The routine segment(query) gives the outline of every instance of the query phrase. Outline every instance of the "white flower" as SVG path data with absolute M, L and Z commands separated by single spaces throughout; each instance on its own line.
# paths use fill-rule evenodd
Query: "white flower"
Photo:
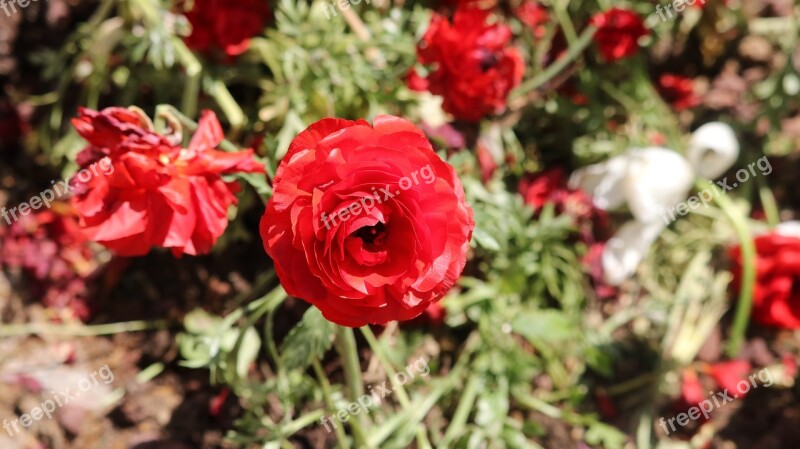
M 647 222 L 659 219 L 662 210 L 672 208 L 685 199 L 693 183 L 694 175 L 692 168 L 683 157 L 671 150 L 659 147 L 651 147 L 642 149 L 633 149 L 621 155 L 600 163 L 576 171 L 570 179 L 570 187 L 581 189 L 591 196 L 596 207 L 606 210 L 614 209 L 626 203 L 636 220 Z
M 725 123 L 717 122 L 712 122 L 703 125 L 696 130 L 691 137 L 687 150 L 687 158 L 695 170 L 698 176 L 712 180 L 720 176 L 732 166 L 737 161 L 740 149 L 738 141 L 731 127 Z
M 619 285 L 634 273 L 640 262 L 645 257 L 651 246 L 666 225 L 660 220 L 649 222 L 642 222 L 634 220 L 630 220 L 623 225 L 611 239 L 606 243 L 601 258 L 605 283 L 612 285 Z
M 673 208 L 686 198 L 694 179 L 694 172 L 686 159 L 673 151 L 662 147 L 651 147 L 642 149 L 637 148 L 601 163 L 576 171 L 570 179 L 570 187 L 580 188 L 593 197 L 594 204 L 599 208 L 608 210 L 627 204 L 635 220 L 625 224 L 606 245 L 602 258 L 604 273 L 607 282 L 612 285 L 618 285 L 632 274 L 666 224 L 662 218 L 662 211 Z
M 795 237 L 800 238 L 800 221 L 787 221 L 779 224 L 776 228 L 776 232 L 781 235 L 791 237 Z
M 712 179 L 718 177 L 732 166 L 739 157 L 739 145 L 733 131 L 728 125 L 718 122 L 702 125 L 691 137 L 686 158 L 671 150 L 663 147 L 635 148 L 606 161 L 577 170 L 570 178 L 570 187 L 582 189 L 591 196 L 596 207 L 607 210 L 617 208 L 625 204 L 630 209 L 633 219 L 622 226 L 606 244 L 602 258 L 605 280 L 612 285 L 618 285 L 633 274 L 655 240 L 667 224 L 663 212 L 674 208 L 686 199 L 697 176 Z M 800 223 L 795 230 L 800 234 Z

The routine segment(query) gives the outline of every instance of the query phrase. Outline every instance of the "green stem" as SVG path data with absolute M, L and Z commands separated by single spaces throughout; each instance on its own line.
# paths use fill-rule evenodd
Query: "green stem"
M 183 91 L 182 104 L 181 108 L 183 113 L 189 116 L 196 116 L 198 107 L 198 101 L 202 71 L 202 65 L 193 53 L 185 44 L 182 39 L 175 37 L 172 41 L 176 51 L 177 56 L 186 71 L 187 81 Z
M 752 307 L 753 293 L 756 278 L 755 263 L 755 245 L 747 223 L 747 218 L 738 211 L 730 198 L 723 194 L 711 181 L 701 180 L 698 184 L 699 188 L 714 191 L 714 200 L 731 222 L 737 235 L 741 248 L 742 270 L 742 279 L 731 333 L 726 351 L 728 356 L 732 358 L 737 356 L 745 337 L 749 322 Z
M 396 376 L 397 372 L 390 362 L 384 351 L 382 346 L 374 334 L 368 326 L 363 326 L 360 330 L 364 336 L 373 351 L 378 358 L 387 374 L 388 377 L 393 378 Z M 395 389 L 398 399 L 402 407 L 407 408 L 410 404 L 410 400 L 402 384 L 395 385 Z
M 284 438 L 290 436 L 314 422 L 318 420 L 324 416 L 324 412 L 320 410 L 316 410 L 300 417 L 284 426 L 281 430 Z
M 577 41 L 578 37 L 569 15 L 568 11 L 570 0 L 557 1 L 554 7 L 556 17 L 563 31 L 569 45 L 573 45 Z
M 244 126 L 246 122 L 246 117 L 243 111 L 226 86 L 223 81 L 217 80 L 212 83 L 211 93 L 230 122 L 233 132 L 235 136 Z
M 349 390 L 349 397 L 351 401 L 356 402 L 364 393 L 360 362 L 356 340 L 352 329 L 344 326 L 336 326 L 336 346 L 343 363 L 343 368 L 347 386 Z M 350 422 L 357 448 L 361 448 L 367 445 L 367 439 L 363 429 L 364 415 L 360 415 L 354 416 Z
M 766 182 L 760 181 L 761 185 L 759 187 L 759 194 L 760 198 L 768 224 L 771 229 L 776 227 L 780 222 L 780 215 L 778 206 L 773 193 Z
M 338 412 L 332 398 L 332 391 L 330 383 L 318 359 L 315 356 L 312 360 L 312 365 L 321 387 L 325 404 L 328 411 L 332 414 Z M 338 443 L 341 449 L 349 449 L 350 446 L 342 426 L 336 425 L 334 428 Z
M 510 95 L 510 99 L 516 98 L 524 95 L 540 87 L 548 82 L 560 73 L 564 68 L 577 59 L 580 55 L 591 43 L 597 29 L 593 26 L 588 26 L 582 33 L 574 45 L 570 46 L 568 53 L 554 62 L 538 75 L 518 86 Z
M 384 368 L 388 377 L 394 379 L 398 371 L 394 368 L 384 350 L 382 345 L 368 326 L 363 326 L 360 329 L 365 338 Z M 410 399 L 405 389 L 402 384 L 396 384 L 394 390 L 401 405 L 404 409 L 408 409 L 411 403 Z M 429 447 L 429 443 L 426 444 L 427 438 L 424 427 L 418 427 L 416 437 L 418 448 L 423 449 Z
M 452 442 L 455 438 L 463 433 L 463 429 L 472 410 L 478 391 L 480 384 L 480 378 L 476 375 L 471 375 L 464 389 L 461 394 L 461 398 L 455 412 L 441 441 L 437 447 L 445 448 L 450 447 Z
M 344 326 L 337 326 L 337 345 L 340 355 L 343 359 L 343 367 L 348 387 L 352 398 L 356 399 L 364 394 L 359 355 L 354 334 L 352 329 Z
M 0 326 L 0 337 L 9 337 L 30 335 L 34 334 L 77 337 L 110 335 L 119 333 L 166 329 L 170 327 L 170 322 L 166 320 L 157 320 L 153 321 L 135 321 L 94 325 L 65 325 L 44 323 L 9 324 Z

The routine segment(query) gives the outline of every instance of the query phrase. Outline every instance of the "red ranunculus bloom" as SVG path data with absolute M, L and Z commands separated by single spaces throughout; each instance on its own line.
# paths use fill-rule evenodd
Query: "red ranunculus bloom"
M 170 248 L 175 255 L 186 254 L 193 255 L 207 253 L 227 226 L 229 206 L 238 203 L 234 194 L 239 187 L 238 183 L 222 181 L 221 175 L 239 172 L 264 173 L 264 167 L 252 158 L 253 150 L 230 153 L 213 149 L 223 140 L 222 129 L 213 112 L 205 111 L 188 148 L 182 148 L 150 130 L 137 114 L 122 108 L 109 108 L 99 112 L 83 108 L 73 123 L 77 131 L 91 144 L 78 155 L 78 163 L 84 169 L 71 180 L 77 194 L 71 200 L 80 217 L 84 232 L 89 239 L 101 243 L 121 255 L 130 256 L 145 255 L 152 246 Z
M 513 34 L 506 25 L 486 23 L 491 11 L 459 8 L 455 13 L 451 24 L 444 16 L 435 13 L 427 31 L 418 47 L 418 59 L 421 64 L 430 65 L 431 71 L 427 77 L 427 88 L 434 94 L 443 96 L 443 109 L 458 119 L 475 123 L 488 115 L 499 112 L 505 107 L 508 93 L 521 82 L 524 70 L 524 64 L 520 53 L 514 48 L 508 46 Z M 425 83 L 417 75 L 410 78 L 412 88 L 425 88 Z
M 466 203 L 462 186 L 453 168 L 437 156 L 422 131 L 406 120 L 392 116 L 377 116 L 372 125 L 363 120 L 324 119 L 314 124 L 295 138 L 277 170 L 274 182 L 274 194 L 261 221 L 261 233 L 267 253 L 272 257 L 280 280 L 287 292 L 318 307 L 328 320 L 345 326 L 356 327 L 414 318 L 439 299 L 453 286 L 464 267 L 474 225 L 472 209 Z
M 800 238 L 772 233 L 759 236 L 755 239 L 756 251 L 756 282 L 753 293 L 753 308 L 752 315 L 755 321 L 764 325 L 793 329 L 800 329 Z M 742 271 L 741 248 L 737 246 L 731 250 L 731 255 L 735 263 L 733 269 L 734 279 L 733 284 L 737 290 L 740 288 Z
M 692 79 L 677 75 L 669 74 L 663 74 L 658 78 L 657 90 L 664 100 L 673 106 L 678 111 L 693 107 L 700 103 L 700 98 L 694 94 L 694 84 Z
M 187 46 L 198 51 L 207 52 L 213 49 L 221 49 L 229 57 L 240 55 L 249 48 L 250 38 L 261 33 L 269 16 L 270 11 L 266 0 L 193 0 L 194 4 L 193 8 L 185 14 L 192 26 L 192 33 L 185 40 Z
M 632 56 L 638 49 L 638 40 L 642 37 L 648 35 L 649 31 L 644 26 L 642 19 L 635 13 L 626 9 L 616 7 L 598 14 L 590 18 L 590 24 L 598 28 L 594 38 L 598 45 L 601 56 L 606 61 L 611 62 Z

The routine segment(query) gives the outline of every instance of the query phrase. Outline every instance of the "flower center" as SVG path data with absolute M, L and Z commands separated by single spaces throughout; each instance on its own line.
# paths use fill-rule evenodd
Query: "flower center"
M 495 66 L 499 63 L 499 59 L 497 55 L 493 52 L 486 50 L 481 51 L 480 67 L 482 72 L 486 72 Z
M 372 226 L 366 226 L 359 229 L 353 233 L 354 236 L 361 239 L 365 245 L 369 245 L 378 246 L 382 245 L 386 238 L 386 228 L 385 223 L 379 222 Z

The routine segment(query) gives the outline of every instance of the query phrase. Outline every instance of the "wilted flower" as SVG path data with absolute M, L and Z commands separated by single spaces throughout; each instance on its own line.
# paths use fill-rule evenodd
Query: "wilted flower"
M 265 168 L 253 159 L 253 151 L 224 152 L 213 149 L 223 140 L 222 129 L 213 112 L 205 111 L 188 148 L 182 148 L 149 129 L 140 116 L 124 108 L 109 108 L 99 112 L 83 108 L 73 123 L 79 134 L 90 143 L 78 156 L 78 163 L 83 168 L 106 157 L 113 170 L 106 174 L 92 177 L 85 184 L 74 177 L 72 182 L 78 192 L 71 200 L 80 217 L 84 233 L 90 240 L 99 242 L 121 255 L 130 256 L 144 255 L 153 247 L 170 248 L 175 255 L 186 254 L 193 255 L 207 253 L 227 227 L 229 207 L 237 203 L 235 194 L 239 188 L 238 183 L 223 181 L 222 175 L 240 172 L 263 173 Z

